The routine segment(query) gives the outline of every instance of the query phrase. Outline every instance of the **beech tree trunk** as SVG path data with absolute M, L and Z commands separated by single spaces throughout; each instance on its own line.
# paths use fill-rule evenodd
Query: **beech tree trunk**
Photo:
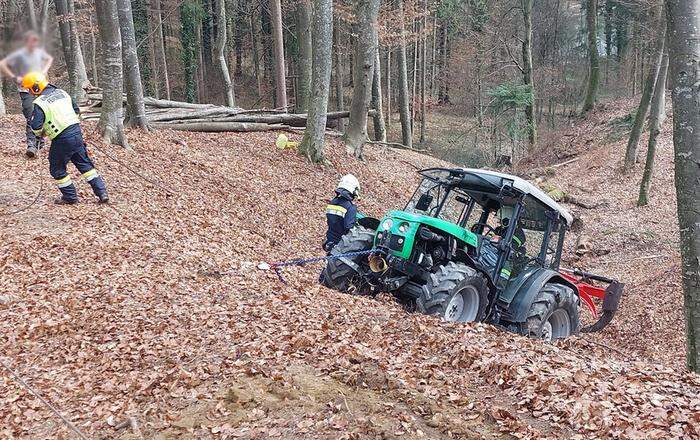
M 112 0 L 95 0 L 96 10 L 100 37 L 102 44 L 102 59 L 103 67 L 102 71 L 104 75 L 102 109 L 98 127 L 105 142 L 129 148 L 123 127 L 123 91 L 122 46 L 119 27 L 119 18 L 116 3 Z
M 141 79 L 139 62 L 137 50 L 135 32 L 131 4 L 131 0 L 116 0 L 119 20 L 120 33 L 122 42 L 123 60 L 123 65 L 127 99 L 126 123 L 130 126 L 148 130 L 148 122 L 145 111 L 143 85 Z
M 287 99 L 286 82 L 283 33 L 283 24 L 280 0 L 269 0 L 273 38 L 274 58 L 276 102 L 276 106 L 279 108 L 287 109 Z
M 336 99 L 336 111 L 344 111 L 344 99 L 343 58 L 340 51 L 339 26 L 339 22 L 337 19 L 333 31 L 333 37 L 335 50 L 334 53 L 335 58 L 334 62 L 335 66 L 335 77 Z M 338 123 L 337 128 L 339 132 L 344 133 L 345 129 L 345 120 L 339 120 Z
M 353 95 L 348 126 L 344 138 L 348 154 L 352 154 L 357 158 L 362 158 L 363 147 L 368 138 L 367 131 L 368 118 L 367 113 L 370 105 L 372 88 L 377 50 L 377 18 L 380 4 L 380 0 L 355 0 L 355 16 L 358 21 L 356 28 L 356 35 L 354 63 Z
M 653 172 L 656 151 L 657 139 L 660 133 L 661 127 L 665 119 L 665 98 L 667 74 L 669 63 L 669 58 L 668 51 L 665 51 L 663 58 L 662 63 L 654 89 L 654 95 L 652 101 L 649 123 L 650 131 L 644 172 L 640 186 L 640 191 L 637 206 L 645 206 L 648 202 L 650 188 Z
M 312 92 L 309 104 L 308 118 L 303 138 L 298 150 L 315 163 L 324 162 L 324 141 L 332 64 L 333 6 L 333 0 L 314 0 L 313 15 L 313 31 L 312 35 L 313 47 L 312 74 Z
M 687 366 L 692 371 L 700 374 L 700 183 L 700 102 L 700 69 L 698 65 L 700 54 L 700 2 L 696 0 L 667 0 L 669 35 L 671 80 L 672 86 L 675 163 L 675 179 L 682 263 L 681 272 L 684 294 L 687 342 Z
M 583 112 L 587 112 L 593 109 L 597 100 L 597 94 L 599 83 L 600 70 L 599 65 L 599 60 L 597 42 L 597 10 L 598 0 L 588 0 L 586 13 L 589 59 L 589 79 L 583 107 Z
M 411 118 L 409 102 L 410 98 L 408 82 L 408 78 L 406 56 L 406 39 L 404 22 L 405 18 L 403 0 L 397 0 L 401 24 L 400 35 L 400 42 L 398 50 L 397 64 L 399 80 L 399 88 L 398 92 L 399 96 L 399 109 L 402 128 L 402 144 L 409 148 L 412 148 L 412 135 Z
M 76 102 L 82 102 L 85 98 L 84 86 L 89 82 L 87 76 L 86 70 L 74 17 L 75 12 L 74 7 L 73 0 L 56 0 L 55 3 L 57 17 L 59 25 L 59 31 L 70 84 L 70 94 Z
M 227 28 L 226 11 L 226 7 L 225 0 L 216 0 L 217 18 L 217 31 L 216 48 L 220 72 L 223 80 L 226 96 L 226 102 L 229 107 L 235 107 L 235 98 L 233 82 L 231 78 L 226 59 Z
M 373 118 L 374 140 L 382 142 L 387 142 L 387 137 L 385 123 L 383 113 L 382 84 L 381 67 L 378 40 L 376 44 L 377 47 L 375 60 L 374 77 L 372 87 L 372 107 L 375 111 L 372 117 Z
M 312 61 L 312 47 L 311 24 L 312 9 L 310 0 L 299 0 L 296 11 L 297 36 L 299 48 L 298 77 L 298 92 L 299 100 L 296 104 L 296 113 L 303 113 L 307 111 L 311 91 Z
M 535 148 L 537 140 L 537 122 L 535 116 L 535 102 L 536 96 L 533 78 L 532 36 L 532 18 L 533 0 L 522 0 L 521 8 L 522 7 L 525 30 L 525 35 L 522 44 L 523 70 L 523 81 L 525 85 L 530 87 L 531 93 L 531 98 L 530 103 L 525 106 L 525 114 L 527 123 L 529 147 L 531 152 Z
M 665 22 L 664 22 L 658 32 L 655 43 L 654 58 L 651 64 L 638 109 L 636 113 L 634 122 L 627 145 L 624 162 L 624 171 L 626 172 L 632 169 L 637 161 L 637 149 L 646 118 L 650 105 L 661 66 L 664 50 L 664 43 L 666 31 Z M 656 16 L 658 21 L 661 11 L 661 7 L 659 7 Z

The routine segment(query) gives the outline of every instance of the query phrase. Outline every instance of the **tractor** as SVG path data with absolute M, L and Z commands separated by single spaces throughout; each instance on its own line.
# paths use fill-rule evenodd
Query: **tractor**
M 565 235 L 573 220 L 570 213 L 533 184 L 519 177 L 487 170 L 455 168 L 432 168 L 419 171 L 422 181 L 403 210 L 391 210 L 381 219 L 362 217 L 333 249 L 320 278 L 321 283 L 330 288 L 358 295 L 372 295 L 388 291 L 409 309 L 457 322 L 487 322 L 520 334 L 549 341 L 564 338 L 579 332 L 599 331 L 610 323 L 618 307 L 624 285 L 615 280 L 581 271 L 559 268 Z M 598 320 L 585 328 L 580 328 L 579 308 L 583 303 Z M 603 312 L 598 316 L 595 298 L 601 299 Z

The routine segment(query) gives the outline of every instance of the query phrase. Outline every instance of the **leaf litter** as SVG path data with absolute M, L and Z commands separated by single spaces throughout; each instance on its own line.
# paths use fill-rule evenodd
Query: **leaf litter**
M 449 324 L 405 311 L 388 296 L 371 299 L 338 294 L 317 285 L 318 266 L 285 268 L 286 286 L 270 271 L 257 270 L 257 264 L 318 255 L 325 226 L 323 208 L 339 176 L 352 171 L 364 184 L 360 210 L 375 215 L 403 204 L 416 183 L 415 169 L 441 163 L 416 153 L 369 146 L 364 164 L 347 159 L 341 145 L 328 145 L 329 167 L 311 166 L 293 152 L 275 149 L 275 134 L 193 134 L 162 131 L 148 134 L 130 132 L 134 153 L 110 147 L 109 153 L 175 193 L 174 197 L 137 177 L 93 148 L 91 153 L 110 190 L 114 204 L 107 207 L 92 203 L 85 183 L 77 183 L 84 202 L 75 207 L 54 207 L 50 187 L 32 210 L 0 219 L 0 311 L 1 357 L 88 436 L 98 438 L 420 438 L 482 438 L 506 434 L 518 438 L 700 438 L 700 377 L 682 371 L 675 360 L 661 357 L 651 364 L 652 354 L 682 342 L 682 334 L 635 341 L 639 302 L 630 300 L 611 329 L 593 339 L 633 354 L 629 358 L 577 337 L 551 346 L 503 332 L 490 326 Z M 71 438 L 71 433 L 35 398 L 4 373 L 0 377 L 0 438 Z M 28 166 L 22 156 L 22 119 L 5 116 L 6 135 L 0 142 L 0 164 L 15 186 L 3 185 L 3 198 L 12 207 L 27 202 L 38 183 L 34 166 L 47 167 L 45 156 Z M 635 278 L 629 295 L 636 299 L 660 284 L 652 277 L 646 285 Z M 626 205 L 615 213 L 622 224 L 635 224 L 635 212 Z M 574 185 L 565 174 L 587 162 L 579 161 L 553 176 L 560 185 Z M 635 246 L 624 240 L 633 229 L 608 234 L 614 245 Z M 617 259 L 611 266 L 614 275 L 625 273 L 627 264 Z M 619 178 L 605 197 L 613 199 L 623 189 Z M 585 213 L 587 227 L 606 213 Z M 661 142 L 661 154 L 668 155 L 668 145 Z M 94 125 L 86 124 L 93 143 Z

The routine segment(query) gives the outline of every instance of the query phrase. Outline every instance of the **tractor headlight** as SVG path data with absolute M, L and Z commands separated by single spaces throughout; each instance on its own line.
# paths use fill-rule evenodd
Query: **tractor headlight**
M 382 224 L 382 229 L 385 231 L 389 230 L 393 225 L 393 221 L 390 219 L 386 219 Z
M 398 231 L 405 234 L 410 228 L 410 226 L 408 223 L 404 222 L 400 224 L 398 228 Z

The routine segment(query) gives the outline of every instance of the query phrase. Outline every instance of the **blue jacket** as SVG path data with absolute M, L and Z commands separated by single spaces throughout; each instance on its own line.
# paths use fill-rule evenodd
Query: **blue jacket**
M 339 189 L 335 191 L 337 196 L 330 201 L 326 209 L 326 215 L 328 227 L 324 248 L 330 245 L 335 246 L 348 231 L 355 225 L 357 217 L 357 207 L 352 203 L 353 197 L 349 192 L 343 189 Z

